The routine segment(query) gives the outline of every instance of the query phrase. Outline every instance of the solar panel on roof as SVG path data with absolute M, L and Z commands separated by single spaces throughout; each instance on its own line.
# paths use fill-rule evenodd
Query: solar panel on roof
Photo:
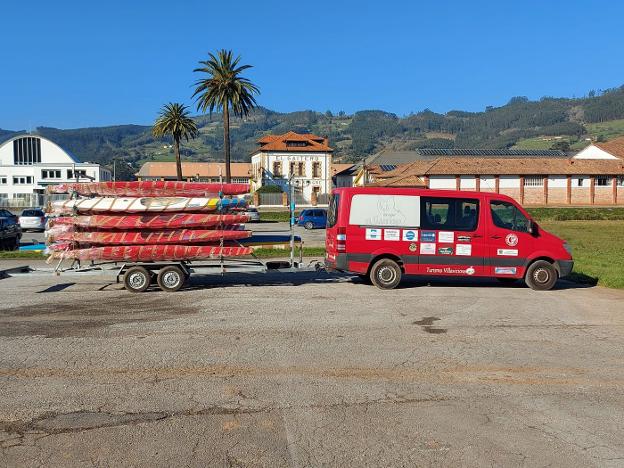
M 380 167 L 382 171 L 391 171 L 395 169 L 396 169 L 396 165 L 389 165 L 383 164 L 385 165 L 381 165 Z

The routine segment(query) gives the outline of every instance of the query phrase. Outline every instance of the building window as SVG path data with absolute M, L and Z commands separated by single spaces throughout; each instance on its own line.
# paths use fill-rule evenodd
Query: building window
M 321 163 L 319 162 L 313 162 L 312 167 L 312 174 L 313 178 L 320 178 L 321 176 Z
M 286 141 L 286 146 L 289 147 L 303 147 L 307 146 L 307 142 L 305 141 Z
M 42 179 L 60 179 L 61 177 L 61 170 L 43 170 L 41 171 L 42 177 Z
M 274 161 L 276 162 L 273 162 L 273 176 L 276 177 L 281 177 L 282 175 L 281 165 L 282 163 L 278 161 Z
M 81 178 L 86 178 L 86 170 L 77 170 L 76 169 L 75 174 L 73 170 L 69 169 L 67 171 L 67 177 L 68 179 Z
M 8 182 L 8 177 L 6 176 L 0 176 L 0 185 L 6 185 Z
M 13 140 L 13 145 L 14 165 L 32 165 L 37 163 L 41 163 L 41 141 L 39 138 L 31 137 L 24 137 Z
M 298 164 L 298 168 L 297 175 L 301 177 L 305 176 L 305 163 L 303 162 L 299 162 Z
M 582 178 L 578 178 L 580 179 L 577 179 L 577 187 L 583 187 L 584 183 Z
M 624 176 L 619 176 L 617 180 L 617 185 L 620 186 L 624 186 Z
M 240 177 L 239 178 L 233 177 L 232 180 L 233 183 L 238 183 L 245 184 L 249 183 L 249 179 L 248 178 Z
M 539 187 L 543 186 L 543 177 L 539 176 L 526 176 L 524 179 L 524 186 L 527 187 Z
M 598 176 L 596 179 L 596 185 L 601 186 L 610 186 L 612 182 L 612 178 L 611 177 L 603 176 Z
M 289 176 L 293 176 L 295 173 L 295 171 L 296 163 L 292 161 L 289 164 Z
M 33 180 L 32 176 L 13 176 L 13 184 L 15 185 L 19 185 L 32 184 Z

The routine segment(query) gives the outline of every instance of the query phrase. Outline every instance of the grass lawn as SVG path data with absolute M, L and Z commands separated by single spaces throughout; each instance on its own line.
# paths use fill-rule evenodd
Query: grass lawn
M 588 133 L 595 137 L 602 135 L 608 140 L 624 135 L 624 118 L 619 120 L 615 120 L 599 123 L 593 123 L 585 124 Z
M 624 220 L 624 207 L 608 208 L 578 207 L 572 207 L 552 208 L 527 208 L 527 210 L 535 220 L 539 222 L 548 221 L 597 220 Z
M 575 262 L 572 279 L 578 282 L 590 284 L 597 284 L 608 287 L 624 289 L 624 221 L 610 221 L 601 220 L 597 221 L 546 221 L 539 223 L 543 228 L 564 239 L 573 247 L 573 257 Z

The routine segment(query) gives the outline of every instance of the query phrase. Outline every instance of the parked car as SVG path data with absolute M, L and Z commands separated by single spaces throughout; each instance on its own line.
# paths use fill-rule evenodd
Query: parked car
M 327 211 L 322 209 L 304 209 L 300 214 L 297 220 L 298 225 L 302 226 L 309 230 L 316 228 L 325 228 L 327 223 Z
M 505 283 L 523 280 L 531 289 L 548 290 L 554 287 L 558 279 L 570 274 L 573 267 L 571 248 L 565 241 L 541 228 L 514 199 L 499 193 L 377 187 L 335 188 L 330 199 L 326 239 L 326 264 L 329 269 L 357 274 L 368 279 L 381 289 L 393 289 L 399 284 L 403 275 L 451 276 L 464 278 L 475 277 L 495 278 Z
M 0 209 L 0 218 L 11 218 L 17 221 L 18 217 L 11 212 L 5 209 Z
M 19 247 L 20 240 L 22 236 L 22 232 L 20 227 L 14 216 L 0 217 L 0 250 L 17 250 Z
M 250 218 L 250 222 L 255 222 L 260 221 L 260 215 L 257 209 L 251 207 L 246 210 L 245 214 L 247 214 Z
M 47 219 L 45 213 L 40 209 L 28 209 L 24 210 L 19 218 L 19 223 L 22 230 L 23 231 L 29 230 L 44 231 L 45 229 Z

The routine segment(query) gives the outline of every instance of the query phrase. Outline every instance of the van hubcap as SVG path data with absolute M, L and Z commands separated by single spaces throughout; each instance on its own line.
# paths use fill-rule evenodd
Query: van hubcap
M 550 276 L 549 272 L 545 269 L 540 268 L 535 271 L 533 275 L 535 281 L 543 284 L 544 283 L 548 282 Z
M 396 273 L 394 269 L 390 267 L 381 267 L 378 272 L 378 276 L 379 280 L 385 283 L 392 283 L 396 278 Z

